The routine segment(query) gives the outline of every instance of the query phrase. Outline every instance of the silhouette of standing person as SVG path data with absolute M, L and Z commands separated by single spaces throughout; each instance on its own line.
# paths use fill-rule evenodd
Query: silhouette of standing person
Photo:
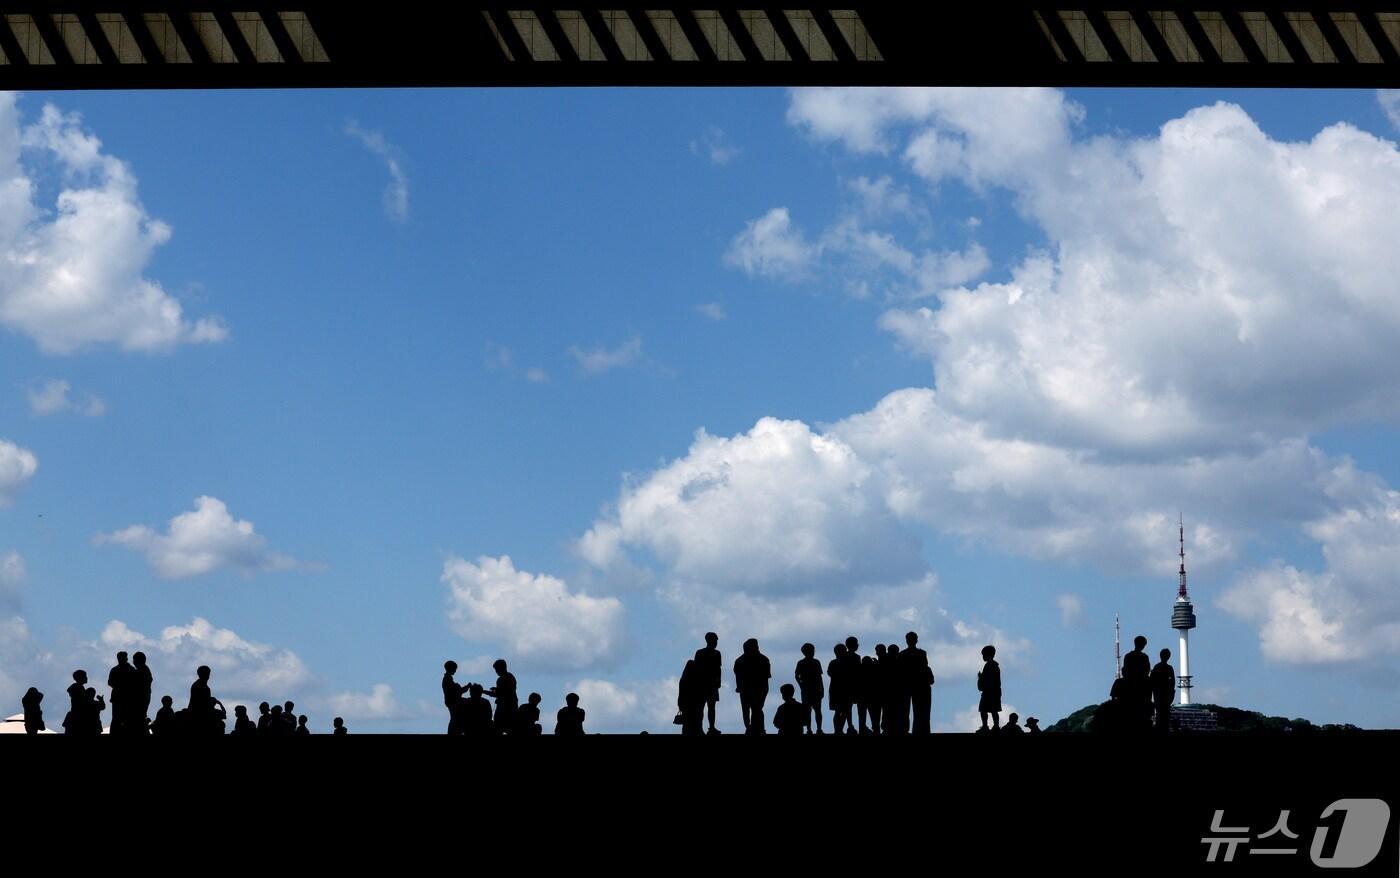
M 889 698 L 886 708 L 886 729 L 888 734 L 897 735 L 907 734 L 909 730 L 910 693 L 906 675 L 906 669 L 904 659 L 897 644 L 888 644 L 886 652 L 888 667 L 885 677 Z
M 999 714 L 1001 710 L 1001 698 L 1002 694 L 1000 668 L 994 657 L 996 651 L 994 646 L 988 645 L 983 647 L 981 654 L 984 660 L 984 669 L 978 673 L 978 689 L 981 694 L 979 701 L 979 712 L 981 720 L 981 731 L 988 731 L 987 718 L 991 716 L 994 730 L 1000 730 Z
M 865 690 L 870 694 L 867 699 L 869 703 L 867 710 L 870 721 L 872 735 L 889 734 L 889 723 L 891 695 L 886 679 L 887 672 L 890 666 L 886 644 L 875 644 L 874 656 L 866 655 L 862 661 L 862 679 Z
M 509 672 L 505 660 L 499 659 L 492 665 L 498 676 L 496 685 L 487 692 L 496 701 L 495 722 L 497 733 L 515 732 L 515 723 L 518 706 L 517 683 L 515 676 Z
M 843 672 L 850 683 L 850 697 L 852 701 L 852 708 L 859 721 L 859 734 L 867 734 L 867 694 L 861 690 L 861 657 L 859 653 L 859 640 L 854 636 L 848 636 L 845 641 L 846 650 L 843 659 Z
M 711 690 L 710 679 L 708 669 L 701 666 L 698 660 L 691 659 L 686 661 L 678 686 L 677 706 L 682 735 L 691 736 L 703 735 L 703 717 L 706 701 Z
M 827 672 L 830 683 L 829 706 L 833 713 L 833 734 L 839 735 L 846 734 L 852 730 L 851 719 L 852 699 L 850 690 L 857 683 L 846 676 L 848 666 L 845 662 L 846 646 L 838 643 L 833 648 L 834 657 L 828 665 Z
M 257 731 L 260 735 L 270 732 L 271 710 L 269 703 L 265 701 L 260 703 L 259 708 L 260 715 L 256 727 Z
M 30 687 L 22 698 L 25 733 L 31 735 L 47 730 L 42 715 L 41 704 L 44 696 L 36 687 Z
M 916 633 L 911 631 L 906 634 L 907 648 L 901 653 L 906 671 L 905 676 L 906 683 L 910 691 L 913 714 L 912 732 L 917 735 L 926 735 L 931 733 L 931 698 L 934 676 L 929 663 L 926 651 L 917 647 L 918 637 Z
M 442 680 L 442 687 L 444 703 L 449 713 L 448 735 L 461 735 L 461 710 L 463 687 L 455 681 L 454 676 L 458 668 L 457 662 L 449 660 L 444 663 L 444 674 Z
M 152 735 L 173 735 L 175 731 L 176 717 L 173 707 L 173 698 L 166 694 L 161 700 L 162 705 L 151 724 L 150 729 Z
M 347 735 L 348 731 L 344 723 L 343 717 L 335 717 L 333 721 L 333 736 Z
M 120 650 L 116 655 L 117 664 L 110 669 L 107 684 L 111 692 L 110 703 L 112 708 L 111 723 L 111 734 L 120 736 L 128 733 L 127 709 L 131 695 L 134 669 L 128 660 L 128 653 Z
M 1150 660 L 1145 651 L 1148 642 L 1146 637 L 1140 635 L 1134 638 L 1134 649 L 1122 657 L 1122 679 L 1124 683 L 1126 706 L 1125 720 L 1128 728 L 1134 731 L 1142 731 L 1150 729 L 1152 716 L 1151 687 L 1150 683 L 1151 667 Z
M 273 705 L 270 710 L 268 729 L 268 734 L 273 737 L 279 737 L 287 735 L 292 731 L 285 719 L 282 705 Z
M 557 712 L 556 719 L 555 735 L 570 736 L 584 736 L 584 724 L 586 711 L 578 706 L 580 698 L 576 693 L 570 693 L 565 697 L 566 705 Z M 699 733 L 699 721 L 697 708 L 696 729 L 695 734 Z
M 62 723 L 66 734 L 80 735 L 91 734 L 91 724 L 89 720 L 91 700 L 87 694 L 87 673 L 83 670 L 75 670 L 72 675 L 73 682 L 66 690 L 70 698 L 70 708 Z
M 718 636 L 713 631 L 705 634 L 706 646 L 697 650 L 694 657 L 704 685 L 704 700 L 708 710 L 708 734 L 718 734 L 715 722 L 716 706 L 722 681 L 722 656 L 717 648 Z
M 807 733 L 812 733 L 813 718 L 815 718 L 816 734 L 822 734 L 822 701 L 825 694 L 820 661 L 815 658 L 815 646 L 809 642 L 800 647 L 803 658 L 798 661 L 795 670 L 795 678 L 801 693 L 801 702 L 806 711 L 804 726 Z
M 1170 712 L 1176 689 L 1176 680 L 1173 667 L 1170 663 L 1171 651 L 1164 648 L 1159 653 L 1160 661 L 1151 671 L 1149 680 L 1155 717 L 1155 732 L 1166 733 L 1170 728 Z
M 746 734 L 757 735 L 765 734 L 763 708 L 768 694 L 771 675 L 771 665 L 768 658 L 760 652 L 757 639 L 751 638 L 743 643 L 742 653 L 736 660 L 734 666 L 736 689 L 739 694 L 742 714 Z
M 86 691 L 88 702 L 86 707 L 89 727 L 89 735 L 101 736 L 103 732 L 101 714 L 106 706 L 103 696 L 98 695 L 95 689 L 90 687 Z
M 810 717 L 810 711 L 794 699 L 795 687 L 791 684 L 785 683 L 780 686 L 780 693 L 782 701 L 774 713 L 773 723 L 775 728 L 780 736 L 801 736 L 807 727 L 807 717 Z
M 288 734 L 294 734 L 297 727 L 297 716 L 294 703 L 290 700 L 285 702 L 283 706 L 282 719 L 285 725 L 284 733 Z
M 134 734 L 144 735 L 148 733 L 149 721 L 149 711 L 153 687 L 153 675 L 147 663 L 147 658 L 144 652 L 138 651 L 132 655 L 133 669 L 131 680 L 130 704 L 127 709 L 127 720 L 130 731 Z
M 199 735 L 223 735 L 223 705 L 212 694 L 209 684 L 211 669 L 207 666 L 199 666 L 196 672 L 196 679 L 191 685 L 189 702 L 186 712 L 190 732 Z
M 468 687 L 468 697 L 464 699 L 462 707 L 461 730 L 464 736 L 484 736 L 492 733 L 492 715 L 490 703 L 485 700 L 483 687 L 477 683 L 471 683 Z

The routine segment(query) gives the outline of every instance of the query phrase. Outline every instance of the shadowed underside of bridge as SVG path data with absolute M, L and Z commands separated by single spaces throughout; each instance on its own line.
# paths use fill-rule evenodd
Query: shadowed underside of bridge
M 1089 0 L 1052 5 L 1017 2 L 931 2 L 838 9 L 517 9 L 415 0 L 384 5 L 317 0 L 257 5 L 258 0 L 0 2 L 0 88 L 120 88 L 491 85 L 764 85 L 833 84 L 1320 86 L 1400 86 L 1400 0 L 1312 3 L 1220 2 L 1182 6 Z

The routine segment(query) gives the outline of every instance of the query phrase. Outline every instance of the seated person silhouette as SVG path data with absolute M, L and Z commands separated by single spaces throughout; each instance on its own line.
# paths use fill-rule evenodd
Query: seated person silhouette
M 1001 731 L 1005 734 L 1020 734 L 1024 733 L 1024 729 L 1018 723 L 1019 718 L 1017 713 L 1013 712 L 1009 714 L 1007 725 Z
M 538 693 L 531 693 L 526 704 L 521 706 L 517 712 L 517 726 L 520 734 L 529 735 L 537 735 L 543 733 L 539 722 L 541 714 L 539 707 L 543 697 Z
M 305 714 L 298 717 L 298 725 L 296 729 L 295 734 L 299 736 L 309 736 L 311 733 L 308 726 L 308 718 Z
M 285 720 L 284 710 L 281 705 L 273 705 L 270 711 L 268 727 L 268 736 L 277 737 L 289 735 L 293 730 Z
M 150 727 L 152 735 L 175 735 L 176 716 L 173 707 L 173 698 L 167 694 L 161 698 L 161 707 L 157 712 L 156 716 Z
M 806 729 L 805 715 L 810 716 L 809 712 L 794 698 L 795 688 L 792 684 L 785 683 L 780 688 L 781 702 L 774 714 L 773 724 L 780 736 L 801 736 Z
M 24 718 L 25 734 L 35 734 L 46 729 L 42 714 L 41 705 L 43 694 L 34 687 L 30 687 L 22 699 Z
M 335 717 L 333 721 L 333 735 L 347 735 L 348 731 L 345 726 L 343 718 L 339 717 Z
M 569 693 L 566 697 L 566 705 L 557 712 L 556 721 L 555 735 L 570 736 L 581 736 L 585 735 L 583 726 L 585 717 L 585 711 L 579 707 L 579 696 L 575 693 Z
M 484 699 L 484 689 L 479 683 L 471 683 L 468 688 L 469 696 L 463 701 L 461 722 L 462 734 L 469 736 L 485 736 L 493 733 L 491 704 Z
M 257 725 L 247 716 L 247 708 L 243 705 L 237 705 L 234 709 L 235 717 L 234 726 L 230 735 L 237 736 L 252 736 L 257 734 Z
M 1028 734 L 1037 734 L 1041 733 L 1038 719 L 1034 717 L 1028 717 L 1025 723 L 1026 729 Z

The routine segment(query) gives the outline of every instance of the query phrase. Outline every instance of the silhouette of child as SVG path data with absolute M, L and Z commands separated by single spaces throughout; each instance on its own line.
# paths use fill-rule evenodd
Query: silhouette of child
M 579 697 L 576 693 L 569 693 L 566 697 L 566 705 L 557 712 L 555 735 L 572 736 L 581 736 L 585 734 L 583 727 L 585 716 L 585 711 L 578 707 Z
M 259 708 L 260 714 L 256 729 L 258 733 L 265 733 L 269 731 L 269 724 L 271 717 L 270 704 L 265 701 L 260 703 Z
M 815 718 L 816 734 L 822 734 L 822 700 L 825 693 L 823 684 L 821 662 L 815 658 L 815 648 L 813 644 L 807 643 L 801 647 L 802 659 L 798 661 L 795 671 L 795 677 L 801 692 L 801 702 L 806 711 L 804 719 L 804 727 L 807 733 L 812 733 L 813 718 Z
M 295 733 L 300 736 L 308 736 L 311 734 L 308 726 L 308 717 L 305 715 L 301 715 L 298 719 L 298 725 Z
M 780 736 L 801 736 L 806 726 L 804 716 L 810 716 L 810 711 L 794 699 L 795 687 L 791 684 L 784 683 L 780 688 L 780 693 L 783 700 L 774 713 L 773 723 Z
M 166 695 L 161 698 L 161 707 L 157 712 L 156 716 L 151 725 L 151 734 L 156 735 L 168 735 L 173 734 L 176 720 L 173 704 L 173 699 L 170 695 Z
M 257 734 L 257 727 L 248 716 L 246 707 L 242 705 L 238 705 L 234 708 L 235 716 L 235 721 L 232 735 L 239 736 L 251 736 Z
M 838 643 L 833 648 L 834 658 L 828 663 L 827 674 L 830 681 L 829 698 L 829 706 L 833 713 L 833 733 L 837 735 L 845 734 L 850 725 L 850 716 L 852 701 L 850 689 L 856 681 L 847 679 L 845 672 L 848 666 L 845 660 L 846 645 Z
M 987 645 L 980 651 L 985 662 L 983 670 L 978 673 L 978 690 L 982 693 L 979 702 L 979 712 L 981 719 L 981 731 L 988 731 L 987 721 L 989 714 L 992 718 L 994 731 L 1000 728 L 999 717 L 1002 692 L 999 664 L 994 660 L 995 646 Z
M 491 704 L 484 699 L 484 688 L 479 683 L 471 683 L 468 688 L 469 697 L 463 701 L 461 722 L 462 734 L 470 736 L 489 735 L 492 731 L 492 719 Z
M 339 717 L 335 717 L 333 721 L 333 735 L 345 735 L 349 733 L 345 726 L 343 718 Z

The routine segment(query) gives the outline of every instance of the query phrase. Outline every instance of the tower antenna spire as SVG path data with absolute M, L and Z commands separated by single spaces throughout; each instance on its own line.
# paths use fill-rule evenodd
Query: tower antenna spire
M 1114 646 L 1115 660 L 1115 679 L 1121 679 L 1121 642 L 1119 616 L 1116 612 L 1115 617 L 1115 642 Z
M 1180 560 L 1179 575 L 1179 583 L 1178 600 L 1189 600 L 1186 581 L 1186 574 L 1184 560 L 1185 555 L 1184 550 L 1184 525 L 1180 512 L 1179 515 L 1179 556 Z

